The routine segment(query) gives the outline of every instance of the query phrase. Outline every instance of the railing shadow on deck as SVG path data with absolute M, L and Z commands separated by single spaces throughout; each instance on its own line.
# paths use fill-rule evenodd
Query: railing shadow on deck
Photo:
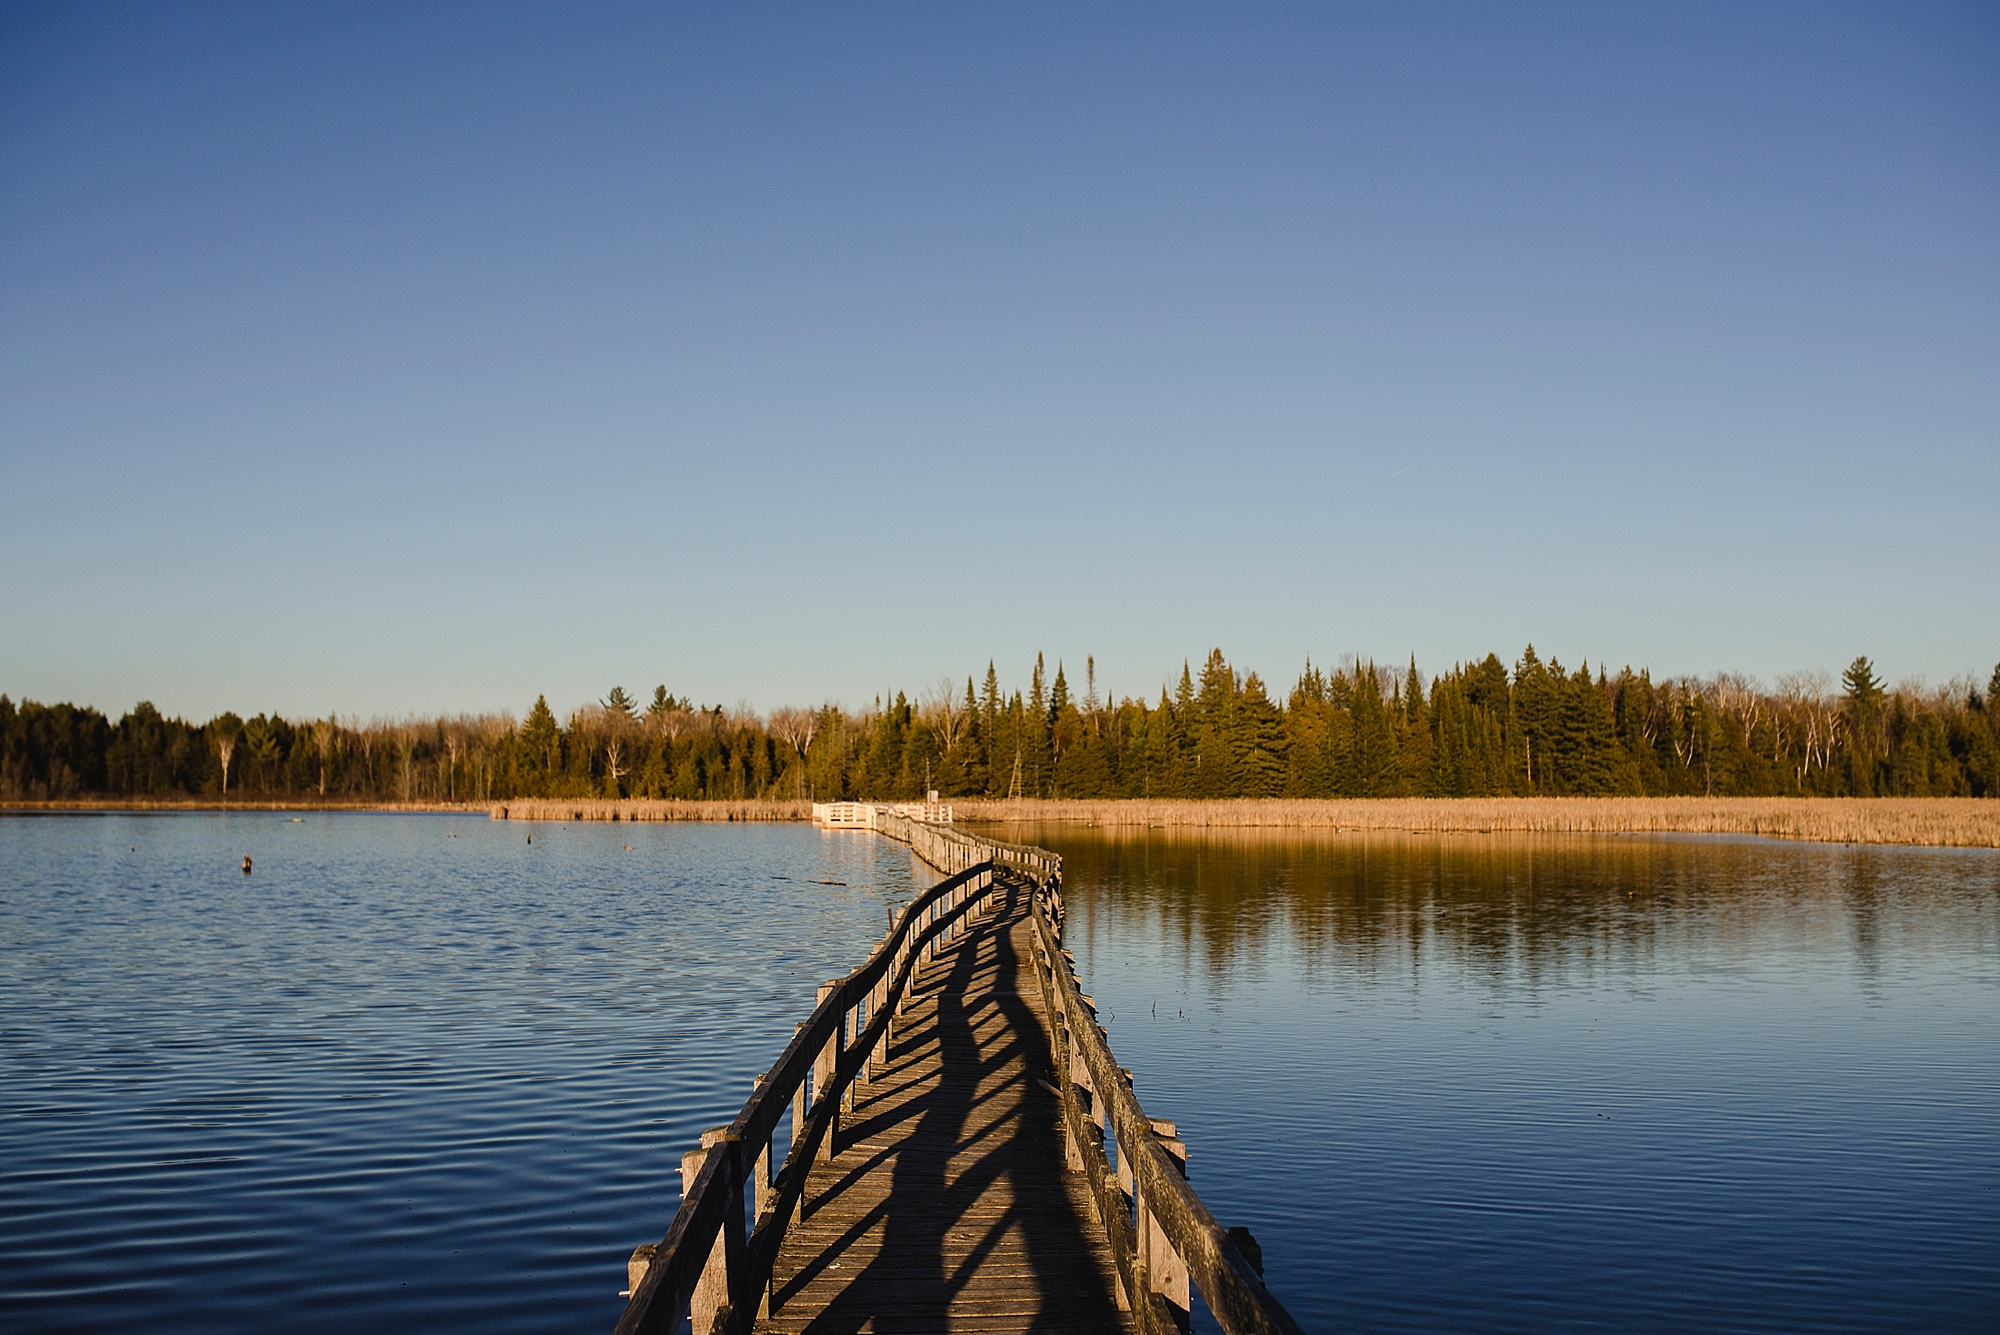
M 616 1335 L 676 1335 L 691 1318 L 694 1335 L 742 1335 L 770 1308 L 772 1271 L 786 1230 L 800 1211 L 812 1162 L 833 1156 L 856 1077 L 886 1058 L 898 1013 L 918 969 L 1003 887 L 1020 885 L 995 869 L 1018 873 L 1030 882 L 1037 982 L 1049 1017 L 1063 1145 L 1069 1167 L 1082 1169 L 1111 1244 L 1120 1286 L 1142 1333 L 1187 1330 L 1192 1284 L 1227 1335 L 1300 1330 L 1263 1284 L 1248 1232 L 1223 1230 L 1185 1181 L 1185 1153 L 1170 1124 L 1147 1119 L 1133 1094 L 1129 1073 L 1117 1067 L 1091 1001 L 1077 986 L 1073 959 L 1062 947 L 1061 859 L 1045 850 L 996 841 L 882 812 L 875 829 L 902 842 L 948 877 L 907 904 L 876 951 L 853 974 L 821 986 L 819 1003 L 731 1125 L 704 1133 L 701 1147 L 683 1156 L 683 1201 L 661 1244 L 633 1253 L 631 1298 Z M 792 1111 L 792 1143 L 774 1174 L 775 1135 L 787 1107 Z M 1025 1035 L 1042 1033 L 1031 1013 L 1013 1017 Z M 754 1189 L 755 1225 L 746 1222 L 746 1186 Z
M 1022 993 L 1033 986 L 1033 960 L 1018 953 L 1008 923 L 1031 914 L 1032 881 L 1005 875 L 989 909 L 999 926 L 958 945 L 948 958 L 949 976 L 924 980 L 936 1012 L 902 1030 L 890 1056 L 892 1080 L 921 1066 L 926 1050 L 936 1048 L 939 1062 L 931 1087 L 913 1096 L 900 1084 L 856 1103 L 846 1135 L 853 1146 L 891 1137 L 898 1149 L 889 1197 L 849 1223 L 829 1256 L 881 1225 L 883 1237 L 874 1258 L 852 1275 L 841 1294 L 815 1315 L 807 1330 L 851 1331 L 870 1323 L 877 1332 L 919 1335 L 949 1329 L 954 1300 L 985 1257 L 1019 1221 L 1023 1206 L 1045 1205 L 1036 1187 L 1059 1189 L 1063 1145 L 1059 1104 L 1038 1094 L 1000 1112 L 991 1107 L 1013 1092 L 1007 1085 L 980 1087 L 1016 1064 L 1030 1077 L 1054 1075 L 1054 1063 L 1044 1030 Z M 1058 1285 L 1057 1279 L 1074 1276 L 1076 1258 L 1091 1254 L 1082 1218 L 1071 1209 L 1041 1209 L 1018 1235 L 1026 1250 L 1026 1275 L 1011 1298 L 1034 1301 L 1039 1315 L 1023 1318 L 1022 1330 L 1076 1329 L 1080 1318 L 1108 1329 L 1122 1323 L 1109 1283 L 1094 1292 Z M 832 1186 L 830 1197 L 861 1180 L 880 1160 L 863 1158 Z M 984 1198 L 1008 1200 L 1007 1211 L 969 1224 L 965 1215 Z M 816 1268 L 773 1290 L 773 1311 L 816 1277 Z

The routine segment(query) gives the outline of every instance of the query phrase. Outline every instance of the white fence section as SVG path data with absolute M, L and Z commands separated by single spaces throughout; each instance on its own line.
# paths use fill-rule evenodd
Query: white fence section
M 954 819 L 952 805 L 931 801 L 911 803 L 881 804 L 856 802 L 814 803 L 812 807 L 813 819 L 823 828 L 837 828 L 875 830 L 879 827 L 884 814 L 932 824 L 950 825 Z

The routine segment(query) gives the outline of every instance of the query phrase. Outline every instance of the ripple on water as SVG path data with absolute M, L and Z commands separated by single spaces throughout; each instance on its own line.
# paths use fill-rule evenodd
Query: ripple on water
M 11 1328 L 52 1331 L 171 1325 L 218 1331 L 268 1329 L 274 1310 L 304 1331 L 478 1325 L 495 1330 L 606 1329 L 620 1311 L 626 1254 L 662 1232 L 678 1201 L 678 1158 L 705 1127 L 727 1120 L 811 1006 L 815 984 L 857 963 L 920 878 L 904 849 L 879 840 L 792 827 L 544 827 L 530 847 L 517 826 L 452 817 L 229 815 L 0 819 L 0 1063 L 0 1282 Z M 244 850 L 256 859 L 252 878 L 236 870 Z

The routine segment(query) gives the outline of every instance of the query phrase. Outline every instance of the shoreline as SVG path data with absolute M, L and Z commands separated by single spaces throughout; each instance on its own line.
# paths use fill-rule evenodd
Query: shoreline
M 1515 798 L 1245 799 L 970 801 L 955 804 L 957 819 L 974 824 L 1080 824 L 1107 829 L 1289 829 L 1332 833 L 1374 831 L 1431 834 L 1547 833 L 1552 834 L 1738 834 L 1798 841 L 1938 847 L 2000 848 L 2000 801 L 1978 798 L 1875 798 L 1527 797 Z
M 1552 834 L 1740 834 L 1800 841 L 1940 847 L 2000 848 L 2000 800 L 1970 798 L 1538 798 L 1227 799 L 1210 801 L 1187 799 L 953 799 L 955 820 L 970 825 L 1073 824 L 1112 831 L 1242 829 L 1433 834 L 1547 833 Z M 459 814 L 528 821 L 747 822 L 810 822 L 812 805 L 807 801 L 522 798 L 488 802 L 358 802 L 307 798 L 135 800 L 96 798 L 65 801 L 0 801 L 0 815 L 207 812 L 350 812 Z

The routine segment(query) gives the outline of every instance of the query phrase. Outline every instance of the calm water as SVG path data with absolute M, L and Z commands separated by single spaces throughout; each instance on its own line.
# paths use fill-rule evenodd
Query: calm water
M 1248 1224 L 1265 1248 L 1268 1280 L 1309 1330 L 2000 1330 L 2000 855 L 1727 840 L 1141 836 L 1115 841 L 1088 830 L 1014 828 L 1013 834 L 1063 851 L 1070 896 L 1069 943 L 1148 1112 L 1178 1119 L 1196 1184 L 1223 1222 Z
M 624 1260 L 636 1242 L 657 1240 L 678 1204 L 678 1159 L 705 1128 L 728 1120 L 811 1006 L 815 984 L 858 963 L 914 883 L 908 851 L 884 840 L 791 827 L 511 824 L 459 817 L 231 815 L 0 817 L 0 1328 L 28 1331 L 180 1328 L 199 1331 L 453 1329 L 606 1332 L 623 1309 Z
M 1995 1329 L 2000 1305 L 2000 856 L 1708 840 L 1220 839 L 1017 830 L 1068 855 L 1072 948 L 1150 1112 L 1180 1120 L 1196 1182 L 1219 1216 L 1257 1232 L 1276 1288 L 1309 1328 L 1363 1330 Z M 678 1202 L 678 1155 L 733 1112 L 810 1006 L 813 984 L 856 963 L 921 877 L 900 845 L 794 827 L 532 826 L 444 817 L 231 815 L 0 818 L 0 1326 L 25 1330 L 129 1328 L 355 1330 L 430 1327 L 604 1332 L 617 1317 L 625 1254 L 659 1235 Z

